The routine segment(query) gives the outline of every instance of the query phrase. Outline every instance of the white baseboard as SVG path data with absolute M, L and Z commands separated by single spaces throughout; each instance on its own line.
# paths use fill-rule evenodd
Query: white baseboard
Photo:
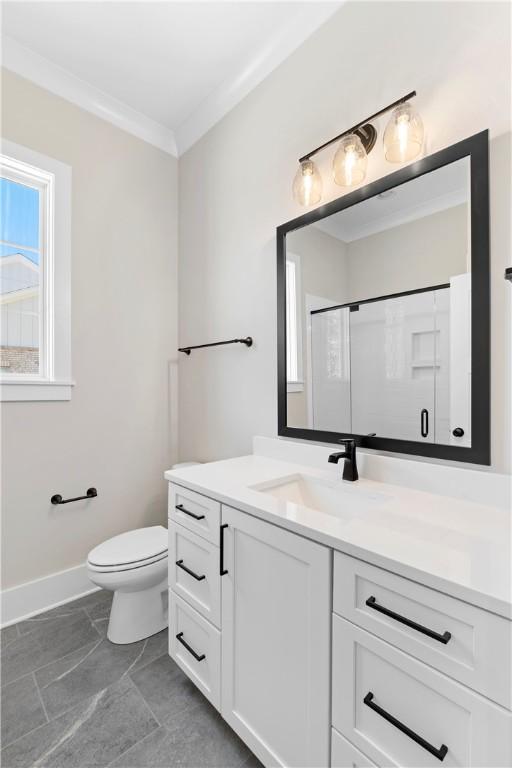
M 1 605 L 0 612 L 0 623 L 3 627 L 31 617 L 39 613 L 66 603 L 84 595 L 97 591 L 98 587 L 92 584 L 87 575 L 87 570 L 84 564 L 37 579 L 6 590 L 2 590 L 0 594 Z

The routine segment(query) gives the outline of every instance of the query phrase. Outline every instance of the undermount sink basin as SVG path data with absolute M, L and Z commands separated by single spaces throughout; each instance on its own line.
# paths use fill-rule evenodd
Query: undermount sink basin
M 303 474 L 298 474 L 253 486 L 252 489 L 292 503 L 341 518 L 350 519 L 372 510 L 388 501 L 389 497 L 383 494 L 370 492 L 357 486 L 357 482 L 351 485 L 340 480 L 329 480 Z

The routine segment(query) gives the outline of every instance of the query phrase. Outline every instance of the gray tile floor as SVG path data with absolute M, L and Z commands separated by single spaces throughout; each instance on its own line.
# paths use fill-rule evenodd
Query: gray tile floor
M 1 764 L 4 768 L 115 768 L 262 768 L 259 762 L 167 654 L 167 631 L 162 632 L 146 640 L 128 645 L 113 645 L 105 638 L 112 593 L 100 591 L 2 630 L 1 635 L 2 713 L 2 741 Z

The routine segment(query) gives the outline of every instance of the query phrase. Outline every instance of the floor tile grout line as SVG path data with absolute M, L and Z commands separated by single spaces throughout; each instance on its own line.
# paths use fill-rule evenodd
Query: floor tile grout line
M 142 692 L 137 685 L 133 680 L 130 675 L 126 675 L 129 681 L 135 689 L 136 691 L 142 699 L 147 708 L 157 723 L 158 727 L 163 727 L 162 724 L 147 701 L 145 697 Z
M 89 608 L 83 608 L 84 611 L 91 622 L 94 623 L 95 621 L 106 620 L 110 617 L 107 615 L 106 617 L 101 616 L 96 619 L 94 619 L 90 612 L 96 606 L 92 606 Z M 110 614 L 111 604 L 109 604 L 108 609 L 108 613 L 109 615 Z
M 130 675 L 140 671 L 148 666 L 153 663 L 157 661 L 163 657 L 168 655 L 167 651 L 164 651 L 162 654 L 149 660 L 142 665 L 133 669 L 130 673 Z
M 12 741 L 5 744 L 2 743 L 1 753 L 3 753 L 5 750 L 28 736 L 32 735 L 34 732 L 49 725 L 53 720 L 48 720 L 47 722 L 43 723 L 28 731 L 22 735 L 17 737 Z
M 94 694 L 81 701 L 74 704 L 69 708 L 56 714 L 52 717 L 49 716 L 43 701 L 41 692 L 36 680 L 34 671 L 27 674 L 21 677 L 33 676 L 34 682 L 42 705 L 43 711 L 47 719 L 47 722 L 37 726 L 7 744 L 2 744 L 1 751 L 15 743 L 19 740 L 24 738 L 40 728 L 42 728 L 58 719 L 59 718 L 67 714 L 77 707 L 81 706 L 85 702 L 94 697 Z M 23 678 L 18 678 L 15 682 L 16 682 Z
M 103 642 L 103 638 L 99 638 L 93 646 L 87 652 L 81 659 L 64 672 L 59 675 L 55 678 L 51 680 L 45 685 L 42 687 L 42 691 L 53 684 L 58 682 L 65 677 L 70 674 L 82 664 L 99 646 Z
M 84 618 L 91 624 L 99 637 L 99 632 L 93 625 L 89 616 L 84 608 L 79 608 L 65 615 L 60 615 L 49 617 L 46 619 L 40 619 L 41 625 L 46 621 L 55 621 L 61 619 L 69 619 L 69 617 L 75 617 L 83 614 Z M 31 630 L 23 633 L 18 629 L 19 635 L 21 639 L 28 637 L 33 634 L 37 626 L 35 623 Z M 27 622 L 32 621 L 30 618 Z
M 63 605 L 40 612 L 28 618 L 20 620 L 13 625 L 16 629 L 18 637 L 23 637 L 31 632 L 21 633 L 19 628 L 20 624 L 29 623 L 34 623 L 69 617 L 83 611 L 89 620 L 92 618 L 86 612 L 100 603 L 106 602 L 106 598 L 100 599 L 87 608 L 82 606 L 73 607 L 74 603 L 84 598 L 77 598 L 77 599 L 63 604 Z M 55 613 L 55 615 L 46 615 L 65 607 L 69 609 L 64 613 Z M 106 590 L 100 590 L 90 594 L 101 594 Z
M 50 721 L 48 714 L 42 695 L 40 688 L 37 682 L 37 680 L 35 676 L 35 672 L 30 673 L 32 674 L 33 679 L 41 704 L 44 713 L 47 721 L 48 724 Z
M 120 760 L 123 756 L 127 756 L 135 747 L 139 746 L 147 739 L 151 736 L 160 728 L 164 728 L 166 730 L 165 726 L 158 725 L 158 726 L 143 737 L 133 744 L 126 750 L 116 757 L 105 766 L 105 768 L 109 768 L 116 762 Z M 128 768 L 129 763 L 127 767 Z
M 35 669 L 25 673 L 15 678 L 2 686 L 2 689 L 11 684 L 12 683 L 17 682 L 28 675 L 37 673 L 49 666 L 58 662 L 64 661 L 67 657 L 85 648 L 95 642 L 97 642 L 97 638 L 96 638 L 81 646 L 67 653 L 63 656 L 57 658 Z M 98 632 L 98 637 L 101 639 L 106 639 L 101 637 Z
M 19 678 L 11 682 L 17 682 L 24 677 L 32 676 L 42 705 L 43 711 L 47 719 L 47 722 L 33 728 L 21 736 L 6 744 L 2 744 L 2 752 L 3 749 L 11 746 L 19 740 L 24 738 L 40 728 L 44 727 L 52 722 L 69 713 L 74 709 L 81 706 L 90 699 L 94 698 L 97 694 L 93 694 L 81 701 L 77 702 L 67 709 L 57 713 L 52 717 L 49 716 L 43 701 L 41 692 L 34 674 L 44 668 L 42 667 L 37 670 L 27 673 Z M 125 671 L 118 680 L 111 684 L 113 685 L 117 684 L 123 677 L 129 681 L 136 690 L 137 693 L 150 713 L 157 723 L 157 727 L 163 727 L 139 689 L 132 680 L 129 674 Z M 65 657 L 60 658 L 56 661 L 62 661 Z M 72 651 L 69 655 L 76 653 L 76 651 Z M 51 662 L 46 666 L 50 666 L 51 664 L 57 662 Z M 105 640 L 102 637 L 100 641 Z M 86 646 L 81 647 L 85 648 Z
M 17 624 L 22 624 L 26 623 L 28 624 L 41 622 L 48 621 L 59 618 L 66 618 L 75 614 L 84 609 L 77 608 L 72 610 L 65 613 L 57 614 L 44 617 L 44 613 L 24 619 Z
M 48 719 L 48 722 L 42 724 L 15 739 L 7 744 L 2 744 L 1 752 L 28 736 L 33 734 L 36 731 L 47 726 L 53 722 L 66 715 L 67 715 L 75 709 L 82 707 L 89 701 L 95 698 L 99 694 L 96 693 L 79 702 L 78 702 L 68 709 L 55 715 L 54 717 Z M 102 693 L 107 689 L 103 689 L 98 693 Z M 32 672 L 27 674 L 33 674 Z
M 15 637 L 7 643 L 1 645 L 1 652 L 4 653 L 9 647 L 20 639 L 20 635 L 18 635 Z

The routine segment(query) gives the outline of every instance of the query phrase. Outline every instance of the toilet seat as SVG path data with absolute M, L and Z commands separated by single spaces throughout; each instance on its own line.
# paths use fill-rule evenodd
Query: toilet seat
M 94 548 L 89 554 L 87 562 L 89 568 L 96 572 L 115 572 L 140 568 L 167 558 L 167 530 L 161 526 L 153 526 L 148 528 L 138 529 L 121 534 L 106 541 Z
M 90 571 L 98 573 L 113 573 L 138 569 L 142 568 L 161 561 L 167 559 L 168 554 L 167 551 L 157 557 L 151 558 L 122 565 L 104 566 L 99 566 L 88 561 L 87 565 Z

